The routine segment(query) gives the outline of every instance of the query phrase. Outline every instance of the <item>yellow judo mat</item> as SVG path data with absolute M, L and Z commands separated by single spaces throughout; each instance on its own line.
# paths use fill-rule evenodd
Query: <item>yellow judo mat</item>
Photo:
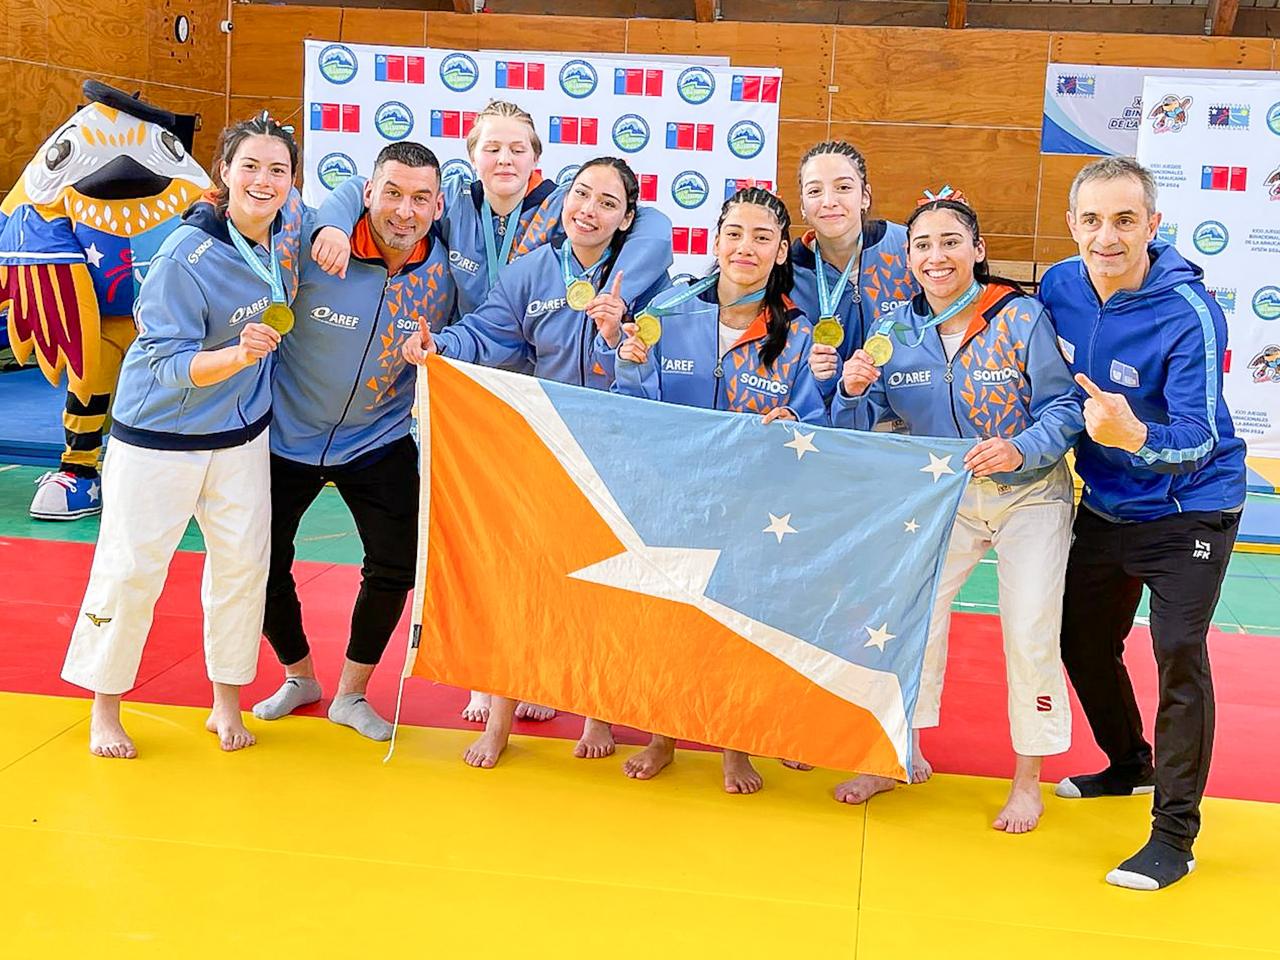
M 473 771 L 458 759 L 473 733 L 403 727 L 393 760 L 381 763 L 385 749 L 323 719 L 291 718 L 269 724 L 247 719 L 260 744 L 238 754 L 222 754 L 194 708 L 126 703 L 124 718 L 143 756 L 137 761 L 103 761 L 86 752 L 89 701 L 0 692 L 0 958 L 414 957 L 627 958 L 953 958 L 1072 957 L 1168 960 L 1280 956 L 1280 804 L 1206 800 L 1196 874 L 1154 895 L 1108 887 L 1103 875 L 1147 837 L 1149 798 L 1062 802 L 1046 787 L 1047 816 L 1035 833 L 1014 838 L 989 829 L 1008 785 L 992 779 L 946 776 L 848 808 L 830 800 L 833 772 L 793 772 L 770 760 L 758 761 L 766 788 L 752 797 L 722 793 L 717 755 L 690 751 L 653 782 L 628 781 L 619 760 L 575 761 L 565 740 L 517 737 L 498 769 Z

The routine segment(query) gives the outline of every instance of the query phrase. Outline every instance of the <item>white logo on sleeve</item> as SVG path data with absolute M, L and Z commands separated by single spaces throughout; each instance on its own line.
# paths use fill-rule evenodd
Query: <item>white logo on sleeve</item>
M 1194 540 L 1193 559 L 1209 560 L 1211 557 L 1211 546 L 1209 542 L 1197 540 Z
M 1060 336 L 1056 339 L 1064 358 L 1068 364 L 1074 363 L 1075 357 L 1075 345 Z

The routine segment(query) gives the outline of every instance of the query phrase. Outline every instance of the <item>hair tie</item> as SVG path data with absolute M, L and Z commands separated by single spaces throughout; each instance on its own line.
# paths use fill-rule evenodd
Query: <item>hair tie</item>
M 963 193 L 946 184 L 940 188 L 936 194 L 929 189 L 925 189 L 923 197 L 917 201 L 917 206 L 923 206 L 934 201 L 947 200 L 969 206 L 968 202 Z
M 282 130 L 291 136 L 295 135 L 295 129 L 293 125 L 284 123 L 270 115 L 269 111 L 263 110 L 259 118 L 262 122 L 267 122 Z

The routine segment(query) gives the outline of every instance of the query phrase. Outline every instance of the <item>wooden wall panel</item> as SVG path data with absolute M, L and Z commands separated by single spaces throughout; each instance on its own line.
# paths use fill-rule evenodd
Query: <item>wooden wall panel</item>
M 341 22 L 341 39 L 348 43 L 389 44 L 412 46 L 426 46 L 426 13 L 422 11 L 378 10 L 345 8 Z
M 934 30 L 900 28 L 842 27 L 836 29 L 834 82 L 841 89 L 832 96 L 831 119 L 837 121 L 940 123 L 1039 128 L 1048 50 L 1048 35 L 1032 31 Z
M 1063 33 L 1053 35 L 1051 59 L 1056 62 L 1136 66 L 1272 69 L 1275 42 L 1271 39 L 1226 37 L 1161 36 L 1158 41 L 1149 36 L 1129 34 L 1086 34 Z
M 46 62 L 48 54 L 48 0 L 0 0 L 0 57 L 9 57 L 36 62 Z
M 462 50 L 489 49 L 540 50 L 550 49 L 591 52 L 625 52 L 628 21 L 608 18 L 504 15 L 470 15 L 430 12 L 427 16 L 427 39 L 430 46 Z
M 48 62 L 53 65 L 113 77 L 145 79 L 148 65 L 148 0 L 117 0 L 113 3 L 98 5 L 94 11 L 92 28 L 86 29 L 83 4 L 77 0 L 48 0 L 49 32 Z
M 54 127 L 72 114 L 80 104 L 80 87 L 85 74 L 21 61 L 4 61 L 7 71 L 9 101 L 12 105 L 10 126 L 6 127 L 7 140 L 13 144 L 13 149 L 0 151 L 0 188 L 7 192 L 40 146 L 53 131 Z
M 233 13 L 234 30 L 231 36 L 231 70 L 229 93 L 235 96 L 271 97 L 284 95 L 301 97 L 303 82 L 303 59 L 302 40 L 307 39 L 340 40 L 343 9 L 293 6 L 277 7 L 250 4 L 235 6 Z
M 628 29 L 628 53 L 711 55 L 728 55 L 735 66 L 782 67 L 785 79 L 779 108 L 781 119 L 826 119 L 835 34 L 835 28 L 807 24 L 739 23 L 730 22 L 700 23 L 673 21 L 632 21 Z
M 1092 156 L 1044 155 L 1042 159 L 1040 183 L 1037 206 L 1038 214 L 1036 233 L 1039 238 L 1069 238 L 1070 234 L 1065 217 L 1068 206 L 1068 193 L 1071 182 L 1082 167 L 1097 158 Z
M 776 191 L 787 205 L 793 220 L 793 237 L 798 235 L 804 229 L 798 184 L 798 173 L 800 160 L 809 147 L 828 138 L 829 125 L 824 121 L 788 121 L 781 121 L 779 126 L 778 167 Z
M 221 93 L 225 96 L 227 36 L 220 31 L 219 24 L 227 12 L 227 0 L 151 0 L 148 7 L 148 65 L 143 78 L 150 82 Z M 190 24 L 190 38 L 184 43 L 177 42 L 174 31 L 177 16 L 186 16 Z

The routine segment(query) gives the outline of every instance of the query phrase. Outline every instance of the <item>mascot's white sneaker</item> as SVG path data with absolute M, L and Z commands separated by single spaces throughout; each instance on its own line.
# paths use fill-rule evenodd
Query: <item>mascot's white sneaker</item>
M 29 511 L 32 518 L 53 521 L 67 521 L 101 513 L 101 477 L 85 478 L 66 471 L 51 471 L 44 474 L 36 481 L 39 485 Z

